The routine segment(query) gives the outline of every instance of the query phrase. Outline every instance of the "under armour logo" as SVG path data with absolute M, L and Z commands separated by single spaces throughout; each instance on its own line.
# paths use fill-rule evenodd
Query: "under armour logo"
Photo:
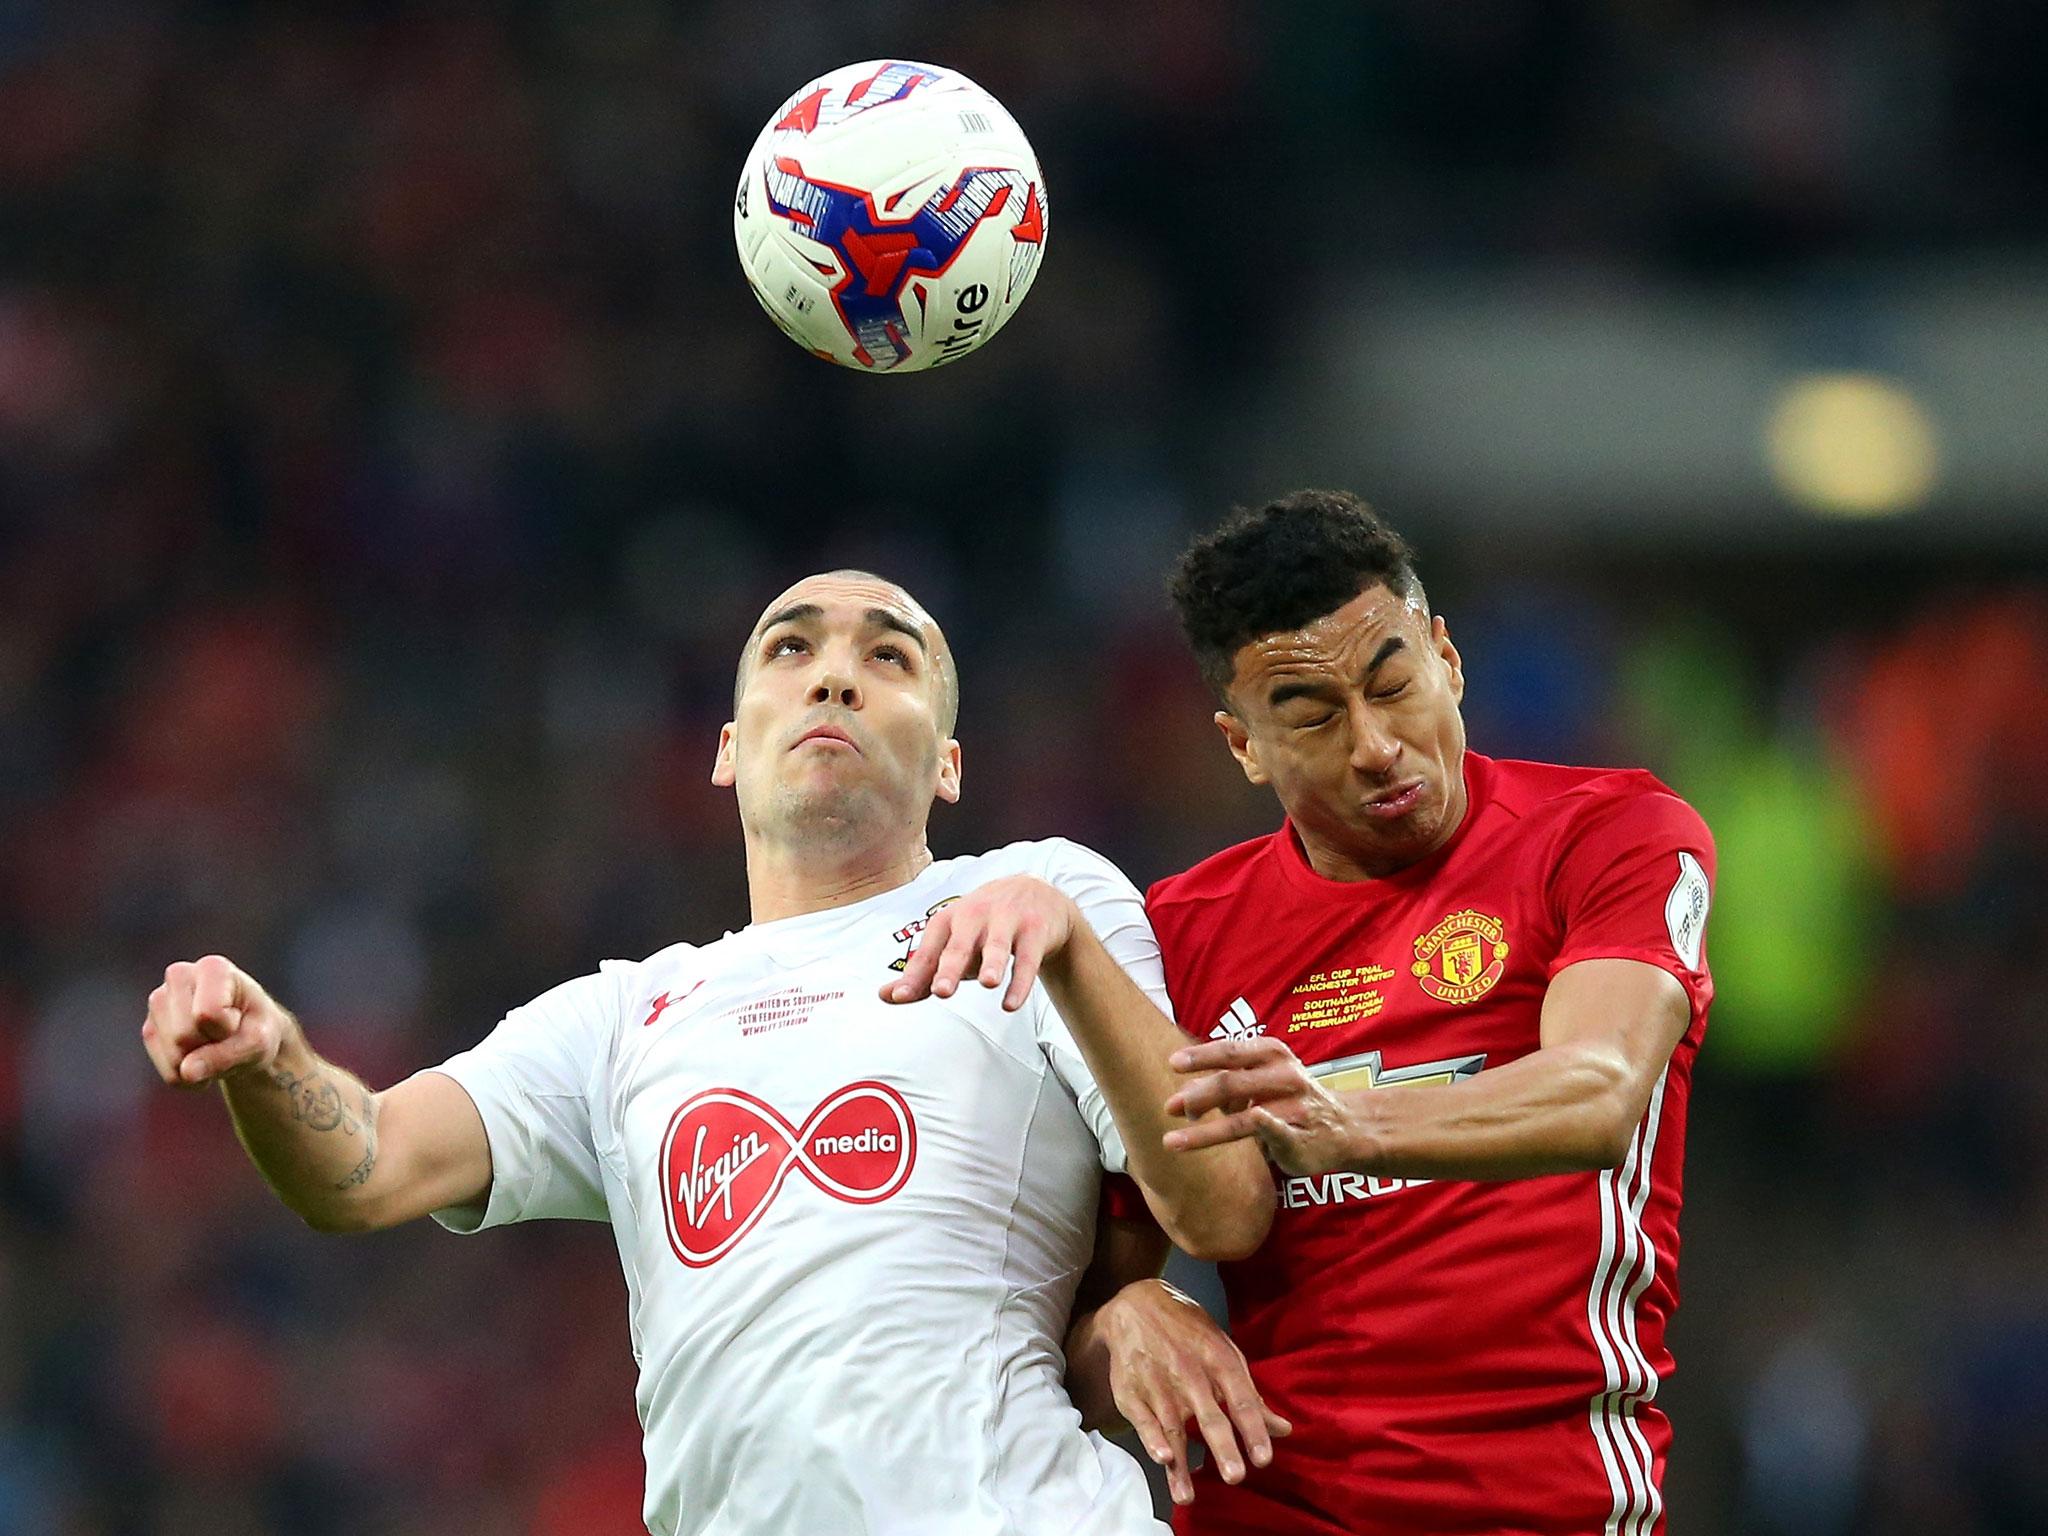
M 642 1022 L 642 1028 L 653 1026 L 667 1008 L 678 1005 L 704 984 L 705 980 L 701 979 L 684 993 L 673 996 L 666 991 L 651 1000 L 651 1012 Z

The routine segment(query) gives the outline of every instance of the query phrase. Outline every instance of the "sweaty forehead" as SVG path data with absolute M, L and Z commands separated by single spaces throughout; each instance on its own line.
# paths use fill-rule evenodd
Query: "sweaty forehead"
M 1376 583 L 1342 606 L 1300 628 L 1268 634 L 1249 642 L 1235 654 L 1234 690 L 1287 674 L 1332 671 L 1349 676 L 1363 671 L 1388 638 L 1401 637 L 1412 646 L 1427 636 L 1422 601 L 1401 596 Z
M 839 609 L 863 616 L 870 609 L 879 608 L 891 611 L 909 622 L 930 641 L 940 638 L 937 624 L 909 592 L 893 583 L 877 579 L 821 575 L 804 578 L 785 590 L 765 607 L 753 630 L 758 635 L 773 616 L 797 604 L 815 604 L 829 615 Z

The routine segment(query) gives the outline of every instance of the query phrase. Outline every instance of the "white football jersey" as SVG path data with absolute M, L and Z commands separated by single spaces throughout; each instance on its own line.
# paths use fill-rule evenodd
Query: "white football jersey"
M 490 1140 L 494 1174 L 487 1206 L 435 1213 L 456 1232 L 551 1216 L 611 1221 L 625 1271 L 647 1468 L 645 1517 L 655 1536 L 1116 1536 L 1162 1532 L 1137 1462 L 1081 1424 L 1063 1386 L 1063 1343 L 1077 1280 L 1093 1249 L 1101 1169 L 1121 1170 L 1125 1152 L 1102 1096 L 1041 985 L 1015 1014 L 971 978 L 953 997 L 896 1006 L 877 996 L 936 909 L 996 877 L 1036 874 L 1073 897 L 1109 950 L 1164 1012 L 1169 1010 L 1157 943 L 1137 891 L 1108 861 L 1072 843 L 1053 839 L 935 863 L 905 885 L 852 905 L 751 926 L 707 946 L 674 945 L 641 962 L 612 962 L 513 1011 L 482 1044 L 440 1066 L 476 1101 Z

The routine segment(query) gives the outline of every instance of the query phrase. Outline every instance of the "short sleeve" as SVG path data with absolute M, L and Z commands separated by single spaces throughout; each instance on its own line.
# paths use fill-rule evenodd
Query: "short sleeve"
M 1210 948 L 1200 920 L 1191 919 L 1189 904 L 1171 899 L 1177 882 L 1186 879 L 1185 875 L 1164 878 L 1152 884 L 1145 896 L 1145 909 L 1157 936 L 1168 993 L 1193 1007 L 1195 962 Z M 1184 1034 L 1197 1041 L 1209 1038 L 1209 1032 L 1171 1008 L 1167 1011 Z M 1239 1002 L 1232 1007 L 1249 1007 Z
M 550 1218 L 608 1220 L 591 1116 L 591 1083 L 614 1030 L 619 993 L 612 978 L 601 973 L 571 981 L 510 1012 L 482 1043 L 433 1068 L 460 1083 L 475 1104 L 486 1128 L 492 1159 L 492 1183 L 486 1204 L 434 1211 L 434 1220 L 451 1231 L 468 1233 L 513 1222 Z
M 1558 850 L 1552 890 L 1563 928 L 1563 942 L 1549 969 L 1551 975 L 1578 961 L 1599 958 L 1632 958 L 1668 971 L 1686 988 L 1697 1016 L 1713 995 L 1704 941 L 1716 867 L 1713 837 L 1696 811 L 1672 793 L 1659 789 L 1615 797 L 1587 813 Z
M 1137 888 L 1112 863 L 1092 851 L 1060 838 L 1047 842 L 1050 857 L 1042 877 L 1073 899 L 1110 955 L 1168 1018 L 1173 1017 L 1158 943 Z M 1065 1024 L 1041 990 L 1039 1041 L 1056 1073 L 1069 1088 L 1100 1147 L 1103 1168 L 1120 1173 L 1126 1165 L 1125 1150 L 1108 1105 Z

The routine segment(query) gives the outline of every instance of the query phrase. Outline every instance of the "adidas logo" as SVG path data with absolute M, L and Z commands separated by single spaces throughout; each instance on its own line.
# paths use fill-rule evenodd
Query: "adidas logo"
M 1258 1020 L 1252 1008 L 1244 998 L 1240 997 L 1232 1002 L 1208 1037 L 1212 1039 L 1240 1039 L 1262 1034 L 1265 1028 Z

